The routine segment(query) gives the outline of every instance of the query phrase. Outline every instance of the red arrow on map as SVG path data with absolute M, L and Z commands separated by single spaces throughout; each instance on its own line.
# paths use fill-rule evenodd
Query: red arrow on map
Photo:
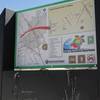
M 20 36 L 21 38 L 29 32 L 31 32 L 31 31 L 40 29 L 43 30 L 49 30 L 51 28 L 47 26 L 33 26 L 33 27 L 26 31 Z

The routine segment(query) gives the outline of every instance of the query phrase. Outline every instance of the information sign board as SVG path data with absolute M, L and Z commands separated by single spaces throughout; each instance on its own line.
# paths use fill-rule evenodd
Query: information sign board
M 78 69 L 89 69 L 94 68 L 95 70 L 97 63 L 97 56 L 96 37 L 95 16 L 95 11 L 94 0 L 68 0 L 71 2 L 65 1 L 61 2 L 50 5 L 48 5 L 31 9 L 21 11 L 17 12 L 16 36 L 16 40 L 15 61 L 15 69 L 27 69 L 46 68 L 52 68 L 56 69 L 57 68 Z

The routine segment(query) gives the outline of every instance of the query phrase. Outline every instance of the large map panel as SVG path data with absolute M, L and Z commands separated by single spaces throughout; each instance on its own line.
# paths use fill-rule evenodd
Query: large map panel
M 44 50 L 43 47 L 48 47 L 47 46 L 47 30 L 43 30 L 39 29 L 31 31 L 33 30 L 30 29 L 35 28 L 39 28 L 41 26 L 47 26 L 48 23 L 47 18 L 47 10 L 45 9 L 42 9 L 38 10 L 34 10 L 21 13 L 18 14 L 18 25 L 17 42 L 17 50 L 16 54 L 17 52 L 16 61 L 16 65 L 21 66 L 25 66 L 40 65 L 44 65 L 44 59 L 47 55 L 47 50 Z M 48 48 L 44 48 L 46 49 Z

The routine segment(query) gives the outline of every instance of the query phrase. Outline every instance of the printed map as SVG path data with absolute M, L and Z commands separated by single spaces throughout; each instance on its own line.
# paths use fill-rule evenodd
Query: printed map
M 36 65 L 40 64 L 44 64 L 43 58 L 41 58 L 46 56 L 46 52 L 45 51 L 45 55 L 42 56 L 42 52 L 43 52 L 41 49 L 42 46 L 47 44 L 47 37 L 46 39 L 47 30 L 40 30 L 40 29 L 27 32 L 25 35 L 23 35 L 24 33 L 25 32 L 32 27 L 41 26 L 46 26 L 47 24 L 47 11 L 46 9 L 42 9 L 40 10 L 30 11 L 22 13 L 17 16 L 19 16 L 18 19 L 18 30 L 17 45 L 17 60 L 16 58 L 17 62 L 16 61 L 17 65 L 21 66 L 24 65 L 26 66 L 36 64 Z

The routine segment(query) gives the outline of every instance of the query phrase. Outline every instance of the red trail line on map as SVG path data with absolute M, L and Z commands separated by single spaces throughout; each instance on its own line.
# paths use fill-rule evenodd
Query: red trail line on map
M 23 35 L 19 36 L 22 38 L 24 36 L 29 32 L 33 31 L 34 30 L 41 30 L 39 29 L 44 30 L 49 30 L 51 28 L 47 26 L 33 26 L 33 27 L 21 34 Z

